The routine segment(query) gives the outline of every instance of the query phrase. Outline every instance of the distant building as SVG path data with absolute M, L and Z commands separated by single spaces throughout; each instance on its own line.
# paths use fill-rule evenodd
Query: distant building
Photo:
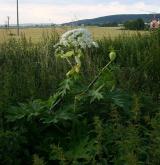
M 118 27 L 123 27 L 125 25 L 123 24 L 118 24 Z
M 160 28 L 160 21 L 155 18 L 151 21 L 150 25 L 150 29 L 152 29 L 152 30 Z

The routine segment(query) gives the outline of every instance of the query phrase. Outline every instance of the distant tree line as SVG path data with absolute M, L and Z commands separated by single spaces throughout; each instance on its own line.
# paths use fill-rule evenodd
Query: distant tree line
M 122 22 L 123 25 L 125 29 L 132 30 L 143 30 L 147 27 L 145 27 L 145 23 L 143 19 L 139 18 L 134 20 L 129 20 L 125 22 Z M 107 27 L 118 27 L 119 23 L 117 22 L 99 23 L 87 22 L 89 23 L 85 23 L 85 26 L 92 26 Z M 75 25 L 80 26 L 83 24 L 78 23 Z
M 92 26 L 105 27 L 117 27 L 118 25 L 118 23 L 116 22 L 112 22 L 108 23 L 88 23 L 84 25 L 87 26 Z M 74 25 L 80 26 L 83 24 L 75 24 Z
M 109 23 L 99 24 L 100 27 L 117 27 L 118 25 L 118 23 L 116 22 L 111 22 L 113 23 Z
M 145 28 L 145 24 L 143 20 L 144 19 L 138 18 L 140 19 L 126 21 L 124 24 L 125 29 L 132 30 L 144 30 Z

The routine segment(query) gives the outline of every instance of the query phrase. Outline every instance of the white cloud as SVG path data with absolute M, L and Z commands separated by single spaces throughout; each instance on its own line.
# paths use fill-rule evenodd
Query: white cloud
M 50 22 L 59 23 L 71 21 L 77 17 L 77 19 L 95 18 L 96 17 L 109 15 L 116 14 L 140 13 L 147 13 L 147 11 L 155 11 L 160 12 L 158 7 L 156 5 L 152 4 L 153 5 L 145 4 L 144 2 L 140 2 L 132 4 L 132 5 L 120 3 L 117 1 L 116 1 L 106 4 L 95 4 L 89 5 L 81 4 L 55 5 L 51 5 L 45 4 L 47 5 L 38 4 L 40 5 L 32 4 L 23 4 L 19 6 L 20 10 L 20 22 L 23 23 L 32 23 L 30 22 L 39 23 Z M 6 18 L 7 15 L 11 16 L 11 23 L 16 23 L 16 5 L 14 5 L 8 6 L 7 4 L 3 3 L 0 7 L 0 24 L 2 24 L 5 22 Z

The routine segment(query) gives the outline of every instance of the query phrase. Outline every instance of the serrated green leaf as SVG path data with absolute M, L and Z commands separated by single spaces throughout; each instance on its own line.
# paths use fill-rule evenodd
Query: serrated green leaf
M 96 100 L 101 101 L 99 100 L 103 99 L 103 96 L 101 92 L 100 91 L 103 87 L 103 85 L 101 86 L 96 90 L 92 90 L 88 93 L 91 93 L 89 94 L 91 97 L 90 103 L 92 103 Z

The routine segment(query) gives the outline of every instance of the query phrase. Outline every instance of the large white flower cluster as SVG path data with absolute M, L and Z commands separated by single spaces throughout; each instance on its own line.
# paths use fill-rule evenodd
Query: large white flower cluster
M 78 29 L 71 30 L 63 34 L 60 40 L 59 44 L 65 47 L 69 47 L 80 48 L 84 49 L 94 47 L 98 47 L 98 45 L 95 41 L 94 43 L 91 33 L 88 30 L 80 28 Z
M 81 56 L 83 56 L 85 52 L 84 50 L 88 48 L 94 47 L 98 47 L 98 43 L 94 42 L 91 34 L 88 30 L 80 28 L 81 29 L 76 29 L 68 31 L 69 32 L 64 33 L 60 39 L 59 43 L 54 46 L 55 48 L 55 54 L 56 56 L 66 60 L 71 67 L 71 70 L 65 75 L 70 76 L 71 76 L 76 74 L 80 72 L 81 64 Z

